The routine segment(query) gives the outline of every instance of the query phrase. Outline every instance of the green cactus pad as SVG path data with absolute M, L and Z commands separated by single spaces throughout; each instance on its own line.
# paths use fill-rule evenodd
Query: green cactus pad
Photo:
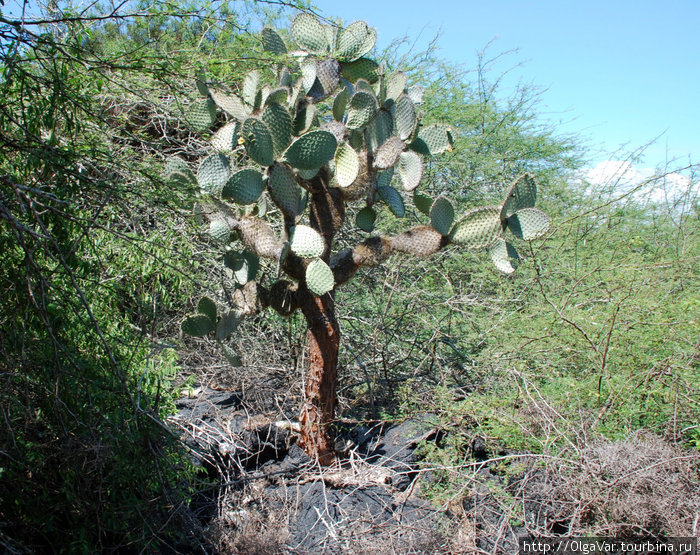
M 373 231 L 377 215 L 375 210 L 367 205 L 357 213 L 356 218 L 356 224 L 358 228 L 369 233 Z
M 393 136 L 388 139 L 385 143 L 378 148 L 373 163 L 374 167 L 378 169 L 385 169 L 394 166 L 398 161 L 405 147 L 404 142 L 399 137 Z
M 236 368 L 241 367 L 243 363 L 241 355 L 232 347 L 226 344 L 222 344 L 222 351 L 228 363 L 232 366 Z
M 209 229 L 209 234 L 211 238 L 215 241 L 219 243 L 224 244 L 228 243 L 230 239 L 230 228 L 228 224 L 224 221 L 220 219 L 211 219 Z
M 245 251 L 241 252 L 229 251 L 224 254 L 223 262 L 226 267 L 232 270 L 234 281 L 241 286 L 251 281 L 255 280 L 259 267 L 259 257 L 251 252 Z
M 256 98 L 258 94 L 261 76 L 260 71 L 255 70 L 248 73 L 245 77 L 242 86 L 241 95 L 245 103 L 249 106 L 254 107 L 256 103 Z
M 211 320 L 215 322 L 217 318 L 217 310 L 216 303 L 211 299 L 207 297 L 202 297 L 199 301 L 197 307 L 198 313 L 208 316 Z
M 304 170 L 311 170 L 318 169 L 334 157 L 337 146 L 337 142 L 335 136 L 330 132 L 321 130 L 317 130 L 304 134 L 291 144 L 284 154 L 285 158 L 293 167 Z
M 355 21 L 346 28 L 339 32 L 336 43 L 336 56 L 339 60 L 347 62 L 353 62 L 367 53 L 373 48 L 376 41 L 377 35 L 375 30 L 367 25 L 364 21 Z
M 405 91 L 407 83 L 407 77 L 403 72 L 397 71 L 389 76 L 386 82 L 386 99 L 397 100 Z
M 499 213 L 501 208 L 492 206 L 486 206 L 471 209 L 461 217 L 450 232 L 450 238 L 451 242 L 464 245 L 470 249 L 477 249 L 486 247 L 492 244 L 496 238 L 500 235 L 502 228 Z
M 284 106 L 276 102 L 272 102 L 265 107 L 262 115 L 262 119 L 269 131 L 272 139 L 274 157 L 279 159 L 291 142 L 292 138 L 293 125 L 291 116 Z
M 490 254 L 493 262 L 500 271 L 507 274 L 513 273 L 517 264 L 521 258 L 517 251 L 512 245 L 501 238 L 497 238 L 490 247 Z
M 348 107 L 348 114 L 346 124 L 349 129 L 358 129 L 367 125 L 374 117 L 378 109 L 378 105 L 376 97 L 368 91 L 361 90 L 356 92 L 350 99 Z
M 436 199 L 431 208 L 430 213 L 432 227 L 442 235 L 447 237 L 454 221 L 454 208 L 448 199 L 442 196 L 441 196 Z
M 200 165 L 197 174 L 197 181 L 202 192 L 215 195 L 221 192 L 229 176 L 229 163 L 227 158 L 220 154 L 213 154 L 204 159 Z
M 335 120 L 341 122 L 343 119 L 350 97 L 350 93 L 347 87 L 341 90 L 336 96 L 333 103 L 332 113 Z
M 447 126 L 438 124 L 433 124 L 419 129 L 416 139 L 409 145 L 411 149 L 425 155 L 436 155 L 453 149 L 453 141 L 451 129 Z
M 300 189 L 296 183 L 294 172 L 288 166 L 281 164 L 276 164 L 271 171 L 268 183 L 268 189 L 272 198 L 275 203 L 286 216 L 294 218 L 298 213 L 300 198 Z
M 214 103 L 210 98 L 205 100 L 198 100 L 190 104 L 185 111 L 185 119 L 191 128 L 195 131 L 200 133 L 209 129 L 216 119 L 216 109 Z
M 377 191 L 379 196 L 389 207 L 393 214 L 397 217 L 401 218 L 405 216 L 405 206 L 402 198 L 398 191 L 390 186 L 378 186 Z
M 215 330 L 215 322 L 205 314 L 196 314 L 188 316 L 184 319 L 181 325 L 181 329 L 185 334 L 196 337 L 202 337 Z
M 407 90 L 407 94 L 414 104 L 419 105 L 423 102 L 423 96 L 425 91 L 423 87 L 419 85 L 414 85 Z
M 360 79 L 364 79 L 370 83 L 376 83 L 379 78 L 379 65 L 374 61 L 367 58 L 361 58 L 351 63 L 341 63 L 342 74 L 346 79 L 352 83 L 354 83 Z
M 312 15 L 305 13 L 300 13 L 294 19 L 291 25 L 290 30 L 293 39 L 300 48 L 307 51 L 317 53 L 327 53 L 330 47 L 329 38 L 325 28 L 326 26 L 320 22 Z
M 231 200 L 238 204 L 247 205 L 257 202 L 263 190 L 263 175 L 257 170 L 251 168 L 247 168 L 238 171 L 231 176 L 224 187 L 221 194 L 224 200 Z
M 309 195 L 307 190 L 302 190 L 301 193 L 297 214 L 302 215 L 305 210 L 307 206 L 308 202 Z
M 395 109 L 395 113 L 396 127 L 398 135 L 404 141 L 409 139 L 413 134 L 417 125 L 418 120 L 414 102 L 406 95 L 401 95 L 396 102 Z
M 432 207 L 433 203 L 433 199 L 427 195 L 414 191 L 413 197 L 413 201 L 416 208 L 421 212 L 427 216 L 430 216 L 430 211 Z
M 316 296 L 321 296 L 327 293 L 333 289 L 335 284 L 333 273 L 329 266 L 320 259 L 314 259 L 307 267 L 305 275 L 306 283 L 309 290 Z
M 516 179 L 507 192 L 504 203 L 501 210 L 501 220 L 504 222 L 517 211 L 526 208 L 531 208 L 535 206 L 537 195 L 537 185 L 532 175 L 526 173 Z
M 337 148 L 335 155 L 335 176 L 338 184 L 342 187 L 349 187 L 356 180 L 360 166 L 360 161 L 357 153 L 351 146 L 346 143 L 340 143 Z
M 390 186 L 395 172 L 393 167 L 386 170 L 381 171 L 376 174 L 376 187 Z
M 317 231 L 310 227 L 305 225 L 298 225 L 290 229 L 290 240 L 289 242 L 291 250 L 298 256 L 305 258 L 315 258 L 322 255 L 326 247 L 324 239 Z
M 340 66 L 336 59 L 317 60 L 315 70 L 315 79 L 312 85 L 306 94 L 311 97 L 317 102 L 326 98 L 337 89 L 340 81 Z
M 190 169 L 187 163 L 179 157 L 171 157 L 166 160 L 162 174 L 164 179 L 170 182 L 185 185 L 193 185 L 197 184 L 197 180 L 194 174 Z
M 399 174 L 404 190 L 408 191 L 412 191 L 416 189 L 420 183 L 422 179 L 424 168 L 423 161 L 420 155 L 412 151 L 402 152 L 399 159 L 398 168 Z
M 522 208 L 516 212 L 507 219 L 507 228 L 517 237 L 526 240 L 532 240 L 542 236 L 549 230 L 550 224 L 550 219 L 548 215 L 540 210 L 535 208 Z
M 215 89 L 210 87 L 209 91 L 212 98 L 216 105 L 238 121 L 242 122 L 250 116 L 250 109 L 238 96 Z
M 288 101 L 290 92 L 289 88 L 283 86 L 270 90 L 270 91 L 265 98 L 264 101 L 265 106 L 275 103 L 282 105 L 286 105 Z
M 365 131 L 368 149 L 374 154 L 382 144 L 383 145 L 392 134 L 394 128 L 393 119 L 390 113 L 385 110 L 380 109 L 372 121 L 366 126 Z
M 250 158 L 257 163 L 263 166 L 270 166 L 274 161 L 274 152 L 272 136 L 266 124 L 262 121 L 256 118 L 248 118 L 244 123 L 241 131 L 241 135 L 247 153 Z
M 286 45 L 281 37 L 274 29 L 268 27 L 264 27 L 261 33 L 262 44 L 265 51 L 278 55 L 282 55 L 287 53 Z
M 240 124 L 236 121 L 228 123 L 221 128 L 212 136 L 211 141 L 212 147 L 219 152 L 230 152 L 238 146 L 237 142 L 238 132 L 240 128 Z
M 307 132 L 313 125 L 316 117 L 316 109 L 314 104 L 307 102 L 302 102 L 297 107 L 293 123 L 294 133 L 295 135 L 300 136 Z

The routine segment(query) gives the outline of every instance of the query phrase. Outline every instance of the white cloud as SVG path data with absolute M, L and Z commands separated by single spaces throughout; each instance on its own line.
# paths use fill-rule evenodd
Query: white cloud
M 606 199 L 616 198 L 628 194 L 631 199 L 640 202 L 659 204 L 665 204 L 672 206 L 687 202 L 690 196 L 698 194 L 698 182 L 692 183 L 688 176 L 677 172 L 664 173 L 650 168 L 638 168 L 629 161 L 609 160 L 598 163 L 595 167 L 584 170 L 582 180 L 586 185 L 587 193 Z

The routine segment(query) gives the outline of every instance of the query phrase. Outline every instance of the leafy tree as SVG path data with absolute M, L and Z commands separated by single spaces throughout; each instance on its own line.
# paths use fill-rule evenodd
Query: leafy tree
M 300 309 L 306 320 L 309 366 L 300 418 L 300 446 L 326 465 L 334 459 L 332 425 L 336 408 L 337 369 L 340 335 L 335 308 L 335 291 L 361 268 L 380 265 L 396 252 L 425 258 L 454 243 L 471 249 L 488 248 L 496 267 L 507 273 L 513 272 L 520 255 L 503 236 L 506 231 L 526 241 L 540 236 L 549 228 L 549 217 L 534 207 L 537 194 L 534 178 L 525 173 L 512 184 L 502 205 L 473 208 L 456 220 L 453 204 L 444 196 L 433 199 L 416 191 L 424 177 L 425 159 L 452 150 L 456 128 L 442 123 L 424 124 L 419 113 L 423 92 L 419 86 L 409 87 L 407 75 L 398 71 L 390 73 L 367 55 L 375 45 L 376 32 L 360 20 L 341 30 L 322 23 L 308 14 L 299 14 L 291 24 L 290 36 L 300 50 L 290 51 L 280 34 L 268 27 L 261 32 L 263 50 L 276 67 L 271 84 L 265 84 L 265 75 L 257 70 L 246 75 L 237 95 L 215 81 L 197 82 L 202 98 L 187 108 L 203 129 L 215 123 L 217 106 L 231 119 L 217 129 L 210 142 L 217 152 L 202 159 L 195 175 L 183 159 L 170 158 L 164 173 L 174 182 L 196 183 L 208 197 L 199 208 L 209 217 L 211 238 L 225 246 L 224 261 L 238 287 L 232 295 L 232 309 L 219 314 L 215 301 L 205 297 L 198 302 L 198 312 L 183 320 L 182 331 L 195 336 L 215 335 L 232 364 L 240 364 L 239 355 L 227 341 L 243 318 L 270 306 L 284 316 Z M 431 222 L 397 234 L 370 236 L 353 246 L 333 250 L 343 241 L 344 224 L 351 223 L 363 233 L 372 233 L 383 204 L 398 219 L 406 214 L 406 198 Z M 244 251 L 228 249 L 234 233 L 240 238 Z M 262 258 L 273 262 L 268 271 L 258 276 Z

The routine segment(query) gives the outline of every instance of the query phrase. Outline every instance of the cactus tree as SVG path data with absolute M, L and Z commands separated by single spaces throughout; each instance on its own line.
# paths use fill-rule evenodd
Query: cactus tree
M 325 464 L 333 460 L 332 422 L 335 414 L 337 370 L 340 335 L 335 315 L 334 292 L 363 267 L 379 266 L 395 253 L 426 257 L 452 243 L 473 249 L 488 248 L 498 270 L 511 273 L 519 257 L 515 248 L 503 238 L 507 229 L 518 238 L 529 240 L 543 234 L 550 224 L 547 215 L 535 208 L 536 186 L 531 176 L 523 175 L 512 185 L 502 205 L 477 207 L 456 218 L 452 204 L 444 196 L 434 200 L 416 191 L 422 181 L 425 158 L 453 149 L 453 129 L 445 124 L 422 125 L 419 110 L 423 90 L 408 86 L 405 73 L 389 73 L 367 56 L 375 44 L 376 32 L 360 20 L 339 31 L 304 13 L 295 17 L 289 32 L 297 50 L 291 50 L 277 31 L 266 27 L 261 34 L 262 46 L 275 62 L 275 81 L 265 83 L 261 72 L 250 72 L 235 92 L 213 83 L 197 82 L 201 99 L 190 104 L 185 116 L 198 131 L 214 123 L 217 108 L 224 113 L 226 122 L 211 137 L 212 153 L 200 162 L 195 174 L 183 160 L 174 157 L 165 164 L 167 177 L 197 183 L 205 198 L 201 205 L 208 218 L 211 237 L 222 245 L 223 259 L 237 285 L 232 306 L 220 314 L 216 304 L 208 298 L 201 299 L 196 313 L 186 317 L 181 326 L 186 334 L 216 337 L 231 364 L 241 364 L 236 349 L 227 342 L 242 319 L 269 307 L 286 316 L 300 309 L 308 326 L 309 365 L 300 417 L 300 443 L 307 453 Z M 404 216 L 407 202 L 412 202 L 429 222 L 394 236 L 372 235 L 381 203 L 398 219 Z M 343 225 L 355 226 L 369 235 L 358 245 L 338 250 L 333 240 Z M 257 276 L 264 259 L 270 271 L 264 281 Z

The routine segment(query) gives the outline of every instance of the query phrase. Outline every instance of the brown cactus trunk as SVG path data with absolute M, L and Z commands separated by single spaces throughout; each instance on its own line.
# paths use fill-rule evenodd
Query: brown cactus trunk
M 337 371 L 340 336 L 335 314 L 333 292 L 318 298 L 305 290 L 301 300 L 301 308 L 306 318 L 308 326 L 308 344 L 309 364 L 305 386 L 305 396 L 300 415 L 301 433 L 299 444 L 310 457 L 317 459 L 323 465 L 329 465 L 335 461 L 334 441 L 332 429 L 337 401 Z

